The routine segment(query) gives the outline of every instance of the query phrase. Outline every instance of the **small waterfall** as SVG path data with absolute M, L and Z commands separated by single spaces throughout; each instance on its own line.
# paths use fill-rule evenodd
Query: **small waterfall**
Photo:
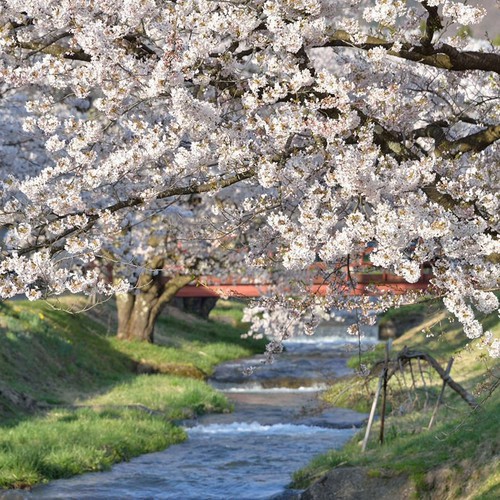
M 293 347 L 296 344 L 310 344 L 319 348 L 336 347 L 347 344 L 357 344 L 361 341 L 362 346 L 369 347 L 378 342 L 379 338 L 379 328 L 378 321 L 373 325 L 360 325 L 361 335 L 361 340 L 357 335 L 350 335 L 348 332 L 348 327 L 356 323 L 356 315 L 345 311 L 333 311 L 331 314 L 331 319 L 325 320 L 318 326 L 314 334 L 309 336 L 304 334 L 299 335 L 285 342 L 285 346 Z

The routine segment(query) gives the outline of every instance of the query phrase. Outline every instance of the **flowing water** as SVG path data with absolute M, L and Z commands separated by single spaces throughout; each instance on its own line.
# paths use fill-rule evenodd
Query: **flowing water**
M 102 499 L 254 500 L 276 498 L 285 495 L 292 472 L 307 464 L 314 455 L 343 445 L 363 422 L 366 416 L 347 410 L 322 407 L 317 397 L 318 392 L 331 380 L 351 372 L 345 365 L 350 351 L 357 345 L 345 336 L 346 326 L 330 323 L 323 326 L 318 336 L 301 338 L 287 343 L 285 352 L 279 356 L 273 364 L 266 364 L 263 356 L 223 364 L 217 368 L 211 381 L 212 385 L 225 392 L 234 403 L 235 411 L 230 414 L 207 415 L 184 423 L 190 439 L 163 451 L 146 455 L 115 465 L 109 472 L 91 473 L 37 487 L 24 498 Z M 375 329 L 367 332 L 367 342 L 373 342 L 376 337 Z

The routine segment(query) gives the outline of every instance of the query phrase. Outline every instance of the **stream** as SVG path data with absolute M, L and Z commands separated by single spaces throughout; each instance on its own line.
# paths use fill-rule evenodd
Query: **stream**
M 110 471 L 86 474 L 36 487 L 23 498 L 105 499 L 250 500 L 293 497 L 292 492 L 286 488 L 294 471 L 307 464 L 312 457 L 333 448 L 341 448 L 365 421 L 366 415 L 343 409 L 323 408 L 317 396 L 319 391 L 334 379 L 352 373 L 346 365 L 347 358 L 357 349 L 357 342 L 345 335 L 347 324 L 325 323 L 314 337 L 299 337 L 285 344 L 285 351 L 271 364 L 265 363 L 264 355 L 218 365 L 209 383 L 225 393 L 234 405 L 234 412 L 229 414 L 210 414 L 183 423 L 190 437 L 186 442 L 115 465 Z M 364 345 L 376 342 L 376 327 L 371 327 L 363 341 Z

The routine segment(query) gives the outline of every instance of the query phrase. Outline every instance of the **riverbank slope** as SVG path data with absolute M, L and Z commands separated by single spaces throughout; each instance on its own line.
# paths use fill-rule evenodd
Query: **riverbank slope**
M 48 303 L 20 301 L 1 304 L 0 312 L 0 488 L 27 488 L 37 483 L 91 471 L 103 470 L 115 463 L 142 454 L 163 449 L 186 438 L 185 432 L 175 425 L 175 420 L 210 412 L 223 412 L 231 410 L 225 397 L 204 382 L 217 364 L 227 360 L 249 356 L 263 351 L 266 342 L 240 339 L 245 327 L 221 321 L 205 321 L 172 309 L 159 320 L 155 345 L 117 340 L 113 335 L 115 320 L 112 304 L 108 303 L 77 315 L 67 311 L 85 309 L 86 303 L 81 299 L 70 298 Z M 222 302 L 216 314 L 222 321 L 227 314 L 234 324 L 238 306 Z
M 439 408 L 432 426 L 428 428 L 443 381 L 425 362 L 415 361 L 391 379 L 388 389 L 387 408 L 388 417 L 385 422 L 384 445 L 379 444 L 380 422 L 376 423 L 371 433 L 366 453 L 360 452 L 365 430 L 356 435 L 343 449 L 318 456 L 306 467 L 295 473 L 293 488 L 310 488 L 300 497 L 305 500 L 340 499 L 407 498 L 456 499 L 462 498 L 487 499 L 500 497 L 500 444 L 498 418 L 500 407 L 499 381 L 500 371 L 498 360 L 491 359 L 481 347 L 481 342 L 467 339 L 460 327 L 438 304 L 429 305 L 425 320 L 394 341 L 392 359 L 406 346 L 415 351 L 427 352 L 436 358 L 444 370 L 450 358 L 455 357 L 450 376 L 477 399 L 481 406 L 474 411 L 454 392 L 447 386 L 444 393 L 444 402 Z M 379 345 L 376 350 L 361 356 L 361 367 L 366 375 L 342 380 L 331 387 L 322 397 L 331 404 L 366 411 L 371 407 L 381 368 L 379 362 L 384 360 L 384 345 Z M 500 328 L 497 313 L 482 318 L 483 326 L 498 335 Z M 357 355 L 350 361 L 353 367 L 360 367 Z M 400 320 L 407 313 L 403 307 L 397 314 Z

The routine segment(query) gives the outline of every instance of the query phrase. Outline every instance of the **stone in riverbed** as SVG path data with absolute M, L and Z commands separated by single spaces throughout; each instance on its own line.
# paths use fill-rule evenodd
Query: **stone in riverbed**
M 350 409 L 336 408 L 331 408 L 320 412 L 316 415 L 299 420 L 301 424 L 306 425 L 328 428 L 344 429 L 359 428 L 363 426 L 366 422 L 369 414 L 359 413 Z

